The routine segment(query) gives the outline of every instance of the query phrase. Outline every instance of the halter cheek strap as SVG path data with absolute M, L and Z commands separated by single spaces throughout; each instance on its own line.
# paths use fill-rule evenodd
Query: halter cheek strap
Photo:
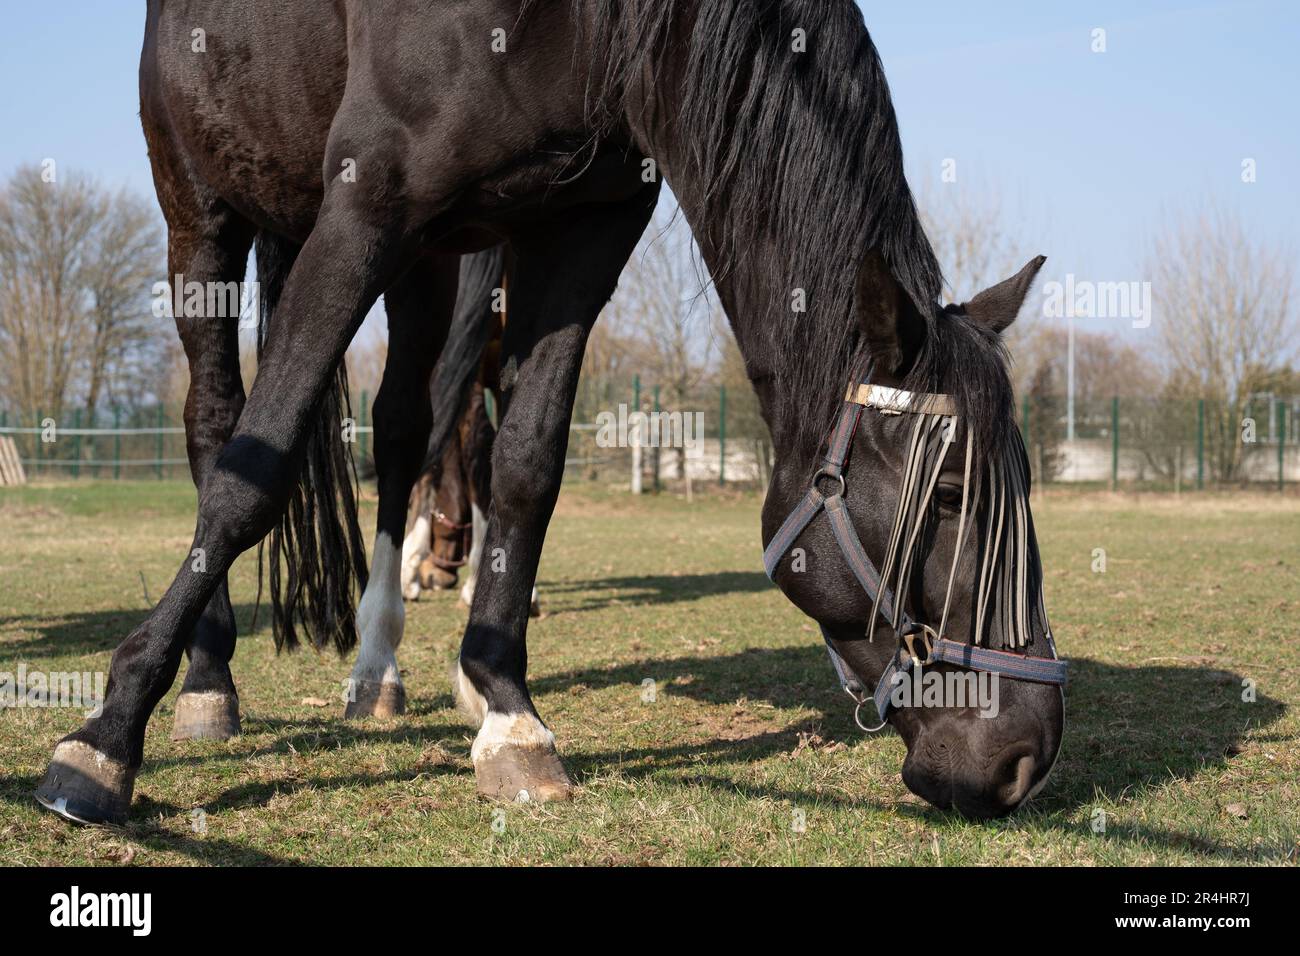
M 869 631 L 873 631 L 877 616 L 893 626 L 900 641 L 872 695 L 883 727 L 890 708 L 893 686 L 916 666 L 940 662 L 1026 681 L 1063 686 L 1066 680 L 1067 662 L 1057 659 L 1049 631 L 1045 634 L 1053 658 L 1038 658 L 951 641 L 943 636 L 958 558 L 966 531 L 971 448 L 968 437 L 958 544 L 949 576 L 940 633 L 911 619 L 866 553 L 844 505 L 846 463 L 856 430 L 865 408 L 873 408 L 886 415 L 956 416 L 955 404 L 950 396 L 914 393 L 864 382 L 850 387 L 811 487 L 774 535 L 763 555 L 768 578 L 772 578 L 783 556 L 818 514 L 825 511 L 836 541 L 852 573 L 874 605 Z M 920 420 L 913 436 L 899 509 L 888 552 L 892 558 L 904 529 L 903 513 L 905 501 L 925 479 L 920 474 L 916 445 L 922 424 Z M 821 628 L 830 659 L 843 689 L 857 702 L 859 711 L 867 699 L 866 688 L 835 649 L 825 628 Z M 940 469 L 937 462 L 920 498 L 927 502 Z M 835 481 L 830 494 L 823 494 L 818 485 L 825 481 Z M 919 637 L 924 657 L 916 650 Z

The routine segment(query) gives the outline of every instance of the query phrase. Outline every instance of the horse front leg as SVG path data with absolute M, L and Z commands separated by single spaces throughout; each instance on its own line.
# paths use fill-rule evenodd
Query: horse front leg
M 372 716 L 389 717 L 404 713 L 406 696 L 395 654 L 403 635 L 405 613 L 402 591 L 403 541 L 409 499 L 426 451 L 432 423 L 428 381 L 445 340 L 457 290 L 458 262 L 455 257 L 426 255 L 384 296 L 390 331 L 385 372 L 374 408 L 374 446 L 379 496 L 377 525 L 370 576 L 356 614 L 361 646 L 350 678 L 345 717 Z
M 36 797 L 44 806 L 76 821 L 121 822 L 127 816 L 136 774 L 142 762 L 146 724 L 152 711 L 174 680 L 186 640 L 235 558 L 269 532 L 282 512 L 299 473 L 307 441 L 326 388 L 358 326 L 377 297 L 410 263 L 418 234 L 406 209 L 382 204 L 337 179 L 330 185 L 315 227 L 289 275 L 258 374 L 232 440 L 225 445 L 204 482 L 193 544 L 173 581 L 153 611 L 114 652 L 102 712 L 59 743 Z
M 576 386 L 588 334 L 652 213 L 658 189 L 649 188 L 622 204 L 573 210 L 556 227 L 515 240 L 518 261 L 508 304 L 508 318 L 503 347 L 503 412 L 492 458 L 492 504 L 469 619 L 454 680 L 458 703 L 480 727 L 471 751 L 479 793 L 490 798 L 508 800 L 567 799 L 572 785 L 557 754 L 553 735 L 537 714 L 526 685 L 526 634 L 532 593 L 546 529 L 560 488 Z

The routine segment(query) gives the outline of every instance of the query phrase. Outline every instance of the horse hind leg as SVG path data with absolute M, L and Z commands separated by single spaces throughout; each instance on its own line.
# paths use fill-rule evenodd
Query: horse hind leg
M 189 366 L 190 378 L 184 413 L 187 447 L 192 477 L 200 496 L 222 446 L 230 439 L 246 400 L 239 364 L 238 314 L 187 316 L 182 308 L 175 319 Z M 224 574 L 193 629 L 186 650 L 190 662 L 175 707 L 172 739 L 227 739 L 240 733 L 239 701 L 230 667 L 236 644 L 236 627 L 227 578 Z M 179 223 L 175 211 L 169 218 L 168 252 L 170 282 L 201 283 L 204 289 L 227 288 L 243 279 L 253 231 L 220 201 L 202 202 Z M 217 296 L 224 304 L 229 305 L 228 297 Z
M 348 687 L 345 717 L 394 716 L 404 713 L 406 696 L 395 654 L 403 635 L 405 616 L 402 591 L 403 543 L 408 504 L 427 449 L 432 422 L 428 389 L 431 373 L 445 340 L 457 284 L 457 260 L 450 257 L 424 256 L 386 294 L 385 303 L 389 321 L 389 344 L 383 381 L 374 405 L 374 448 L 379 494 L 378 516 L 371 572 L 357 612 L 360 646 Z

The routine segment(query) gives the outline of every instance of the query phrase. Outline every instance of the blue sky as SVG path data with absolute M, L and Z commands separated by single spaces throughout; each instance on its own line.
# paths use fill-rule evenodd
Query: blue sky
M 1040 252 L 1049 255 L 1048 276 L 1075 275 L 1113 281 L 1142 278 L 1142 261 L 1163 215 L 1212 199 L 1237 211 L 1254 233 L 1295 246 L 1300 205 L 1300 66 L 1300 5 L 1291 0 L 1212 2 L 1180 0 L 973 3 L 966 0 L 861 3 L 889 76 L 913 184 L 936 178 L 943 159 L 956 158 L 959 188 L 993 191 L 1002 197 L 1002 231 L 1023 240 L 1023 259 Z M 77 0 L 36 4 L 6 0 L 0 44 L 0 177 L 20 163 L 55 157 L 62 167 L 92 171 L 104 182 L 151 193 L 152 186 L 137 115 L 136 68 L 145 4 Z M 1257 183 L 1241 183 L 1241 161 L 1248 156 L 1257 162 Z M 1092 29 L 1106 29 L 1106 53 L 1092 53 Z

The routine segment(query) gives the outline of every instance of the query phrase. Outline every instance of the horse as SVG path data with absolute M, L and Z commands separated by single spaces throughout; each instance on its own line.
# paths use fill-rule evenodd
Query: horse
M 668 183 L 697 240 L 773 436 L 776 462 L 760 520 L 772 578 L 788 598 L 820 625 L 846 688 L 862 704 L 868 687 L 907 748 L 901 777 L 925 801 L 981 819 L 1014 811 L 1042 787 L 1058 754 L 1064 725 L 1063 675 L 1042 602 L 1042 574 L 1026 490 L 1030 479 L 999 334 L 1015 319 L 1043 259 L 961 305 L 941 305 L 942 275 L 905 179 L 898 126 L 879 57 L 853 0 L 499 0 L 414 7 L 391 0 L 151 3 L 142 66 L 151 152 L 166 140 L 177 174 L 161 180 L 209 213 L 185 258 L 224 261 L 220 239 L 250 231 L 245 220 L 303 240 L 272 311 L 260 370 L 231 434 L 203 473 L 193 547 L 160 602 L 114 653 L 102 712 L 58 743 L 37 795 L 43 805 L 72 819 L 99 822 L 126 818 L 151 711 L 173 681 L 186 643 L 232 561 L 271 530 L 288 504 L 332 377 L 361 320 L 382 292 L 425 304 L 443 288 L 435 258 L 507 242 L 515 258 L 501 362 L 502 392 L 485 547 L 503 561 L 479 580 L 453 679 L 457 700 L 478 729 L 470 751 L 479 793 L 494 800 L 568 799 L 574 787 L 526 686 L 528 600 L 562 476 L 568 428 L 586 337 Z M 381 501 L 372 570 L 358 618 L 399 620 L 398 551 L 420 429 L 403 417 L 380 448 L 379 477 L 402 493 Z M 893 679 L 918 672 L 1004 675 L 994 718 L 944 700 L 893 703 Z M 400 308 L 398 354 L 426 363 L 441 323 Z M 390 647 L 367 658 L 363 622 L 361 655 L 381 686 L 398 680 Z M 206 53 L 192 53 L 196 23 L 206 32 Z
M 457 586 L 459 569 L 469 565 L 474 541 L 474 513 L 485 514 L 485 501 L 490 500 L 490 451 L 494 432 L 486 412 L 485 393 L 481 384 L 476 383 L 471 396 L 470 407 L 443 455 L 436 484 L 432 471 L 422 473 L 412 491 L 407 520 L 407 535 L 403 543 L 402 594 L 406 601 L 418 600 L 421 591 L 449 590 Z
M 461 589 L 461 601 L 467 608 L 471 605 L 481 559 L 487 512 L 491 503 L 491 454 L 496 431 L 488 416 L 486 397 L 500 395 L 500 345 L 507 318 L 507 309 L 479 308 L 479 316 L 491 316 L 476 379 L 470 386 L 466 408 L 456 432 L 435 469 L 430 457 L 411 492 L 406 533 L 402 548 L 401 593 L 406 601 L 418 600 L 421 591 L 454 588 L 460 567 L 467 568 L 467 579 Z M 489 253 L 469 258 L 464 268 L 469 275 L 484 270 L 486 282 L 467 282 L 467 288 L 492 286 L 493 270 L 500 269 L 500 280 L 493 290 L 507 288 L 511 260 L 508 248 L 495 257 Z M 539 599 L 534 586 L 529 613 L 535 618 L 541 615 Z
M 457 585 L 460 568 L 466 568 L 467 576 L 459 592 L 462 605 L 471 607 L 482 556 L 482 545 L 491 498 L 491 450 L 495 435 L 486 407 L 487 390 L 481 377 L 471 388 L 468 407 L 453 439 L 444 451 L 436 476 L 433 469 L 424 470 L 412 491 L 407 519 L 407 536 L 403 542 L 401 588 L 404 601 L 417 601 L 422 591 L 450 590 Z M 542 615 L 537 590 L 534 585 L 530 613 L 534 618 Z M 486 371 L 496 356 L 486 352 L 483 367 Z

